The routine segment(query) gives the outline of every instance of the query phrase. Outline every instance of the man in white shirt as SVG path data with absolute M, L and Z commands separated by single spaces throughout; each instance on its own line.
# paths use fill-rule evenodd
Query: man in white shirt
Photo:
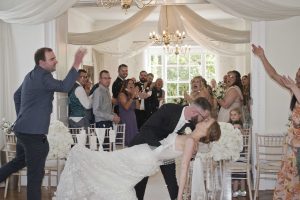
M 78 128 L 83 127 L 87 128 L 89 125 L 89 121 L 87 118 L 86 114 L 86 110 L 91 108 L 92 103 L 90 97 L 88 97 L 84 89 L 84 86 L 88 80 L 87 72 L 85 70 L 81 69 L 78 71 L 79 75 L 79 76 L 71 91 L 68 94 L 69 117 L 69 127 L 72 128 Z
M 120 118 L 117 114 L 113 113 L 112 104 L 112 100 L 111 95 L 109 91 L 110 81 L 111 83 L 111 78 L 109 72 L 106 70 L 102 70 L 99 75 L 99 87 L 94 91 L 93 96 L 92 106 L 93 108 L 93 113 L 95 117 L 96 127 L 99 128 L 106 128 L 113 127 L 113 122 L 115 123 L 119 123 L 120 119 Z

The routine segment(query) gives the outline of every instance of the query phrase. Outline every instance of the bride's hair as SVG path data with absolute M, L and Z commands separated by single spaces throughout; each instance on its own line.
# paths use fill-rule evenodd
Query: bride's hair
M 207 136 L 200 139 L 200 142 L 208 144 L 206 143 L 208 143 L 219 140 L 219 139 L 221 135 L 221 133 L 220 126 L 217 121 L 214 121 L 208 129 L 207 132 L 208 130 Z

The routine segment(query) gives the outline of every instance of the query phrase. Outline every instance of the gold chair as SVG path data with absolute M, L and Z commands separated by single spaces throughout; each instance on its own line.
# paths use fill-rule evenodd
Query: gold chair
M 256 199 L 258 193 L 260 181 L 262 179 L 273 179 L 273 180 L 277 178 L 277 174 L 281 168 L 281 164 L 284 152 L 285 135 L 281 134 L 282 135 L 273 135 L 275 134 L 270 135 L 256 134 L 256 174 L 255 188 L 254 199 Z

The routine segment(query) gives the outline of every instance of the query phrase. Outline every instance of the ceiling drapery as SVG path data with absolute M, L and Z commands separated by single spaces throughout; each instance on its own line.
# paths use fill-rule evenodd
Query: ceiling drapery
M 145 20 L 149 15 L 156 7 L 152 6 L 153 7 L 146 7 L 128 19 L 116 25 L 103 30 L 100 30 L 91 32 L 83 33 L 69 33 L 68 36 L 68 43 L 70 44 L 85 45 L 93 45 L 113 40 L 133 30 Z
M 225 42 L 232 43 L 248 43 L 250 40 L 250 31 L 239 31 L 231 29 L 216 25 L 201 17 L 194 12 L 186 6 L 162 6 L 159 23 L 160 22 L 164 24 L 158 24 L 158 28 L 161 32 L 166 22 L 166 14 L 172 18 L 168 18 L 168 29 L 173 31 L 178 30 L 181 26 L 183 30 L 183 24 L 182 20 L 183 17 L 185 19 L 185 23 L 189 23 L 197 29 L 195 31 L 203 34 L 212 39 Z M 101 30 L 85 33 L 68 33 L 68 41 L 70 44 L 89 45 L 95 45 L 101 43 L 110 41 L 119 37 L 131 31 L 139 25 L 154 9 L 153 7 L 146 7 L 128 19 L 121 23 L 103 30 Z M 180 18 L 175 16 L 179 16 L 182 15 L 182 18 Z
M 38 24 L 50 21 L 59 16 L 65 12 L 79 0 L 25 0 L 27 1 L 21 0 L 15 1 L 16 6 L 7 10 L 0 10 L 0 19 L 7 23 L 31 24 Z
M 245 0 L 206 0 L 213 4 L 222 10 L 234 16 L 252 21 L 271 21 L 289 18 L 295 16 L 300 16 L 300 7 L 284 6 L 285 1 L 280 2 L 284 5 L 281 5 L 275 4 L 270 1 L 264 0 L 253 0 L 249 1 Z
M 207 20 L 200 16 L 191 9 L 186 6 L 181 5 L 177 6 L 172 6 L 176 12 L 174 12 L 174 14 L 180 16 L 184 19 L 184 23 L 182 24 L 189 24 L 189 25 L 194 27 L 196 32 L 201 33 L 212 39 L 219 41 L 230 43 L 246 43 L 250 42 L 250 32 L 248 31 L 240 31 L 231 29 L 217 25 Z

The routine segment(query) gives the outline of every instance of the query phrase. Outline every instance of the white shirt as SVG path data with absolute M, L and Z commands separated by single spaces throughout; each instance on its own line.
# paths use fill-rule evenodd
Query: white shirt
M 180 118 L 173 132 L 176 133 L 187 123 L 188 123 L 188 120 L 186 120 L 184 115 L 185 107 L 184 107 L 181 114 Z
M 92 95 L 91 96 L 87 96 L 87 95 L 82 85 L 77 81 L 75 82 L 79 84 L 79 85 L 75 90 L 74 92 L 76 97 L 80 100 L 79 101 L 84 108 L 86 109 L 90 109 L 92 106 L 92 99 L 91 101 Z M 72 117 L 68 118 L 71 119 L 76 122 L 78 122 L 83 118 L 81 117 Z

